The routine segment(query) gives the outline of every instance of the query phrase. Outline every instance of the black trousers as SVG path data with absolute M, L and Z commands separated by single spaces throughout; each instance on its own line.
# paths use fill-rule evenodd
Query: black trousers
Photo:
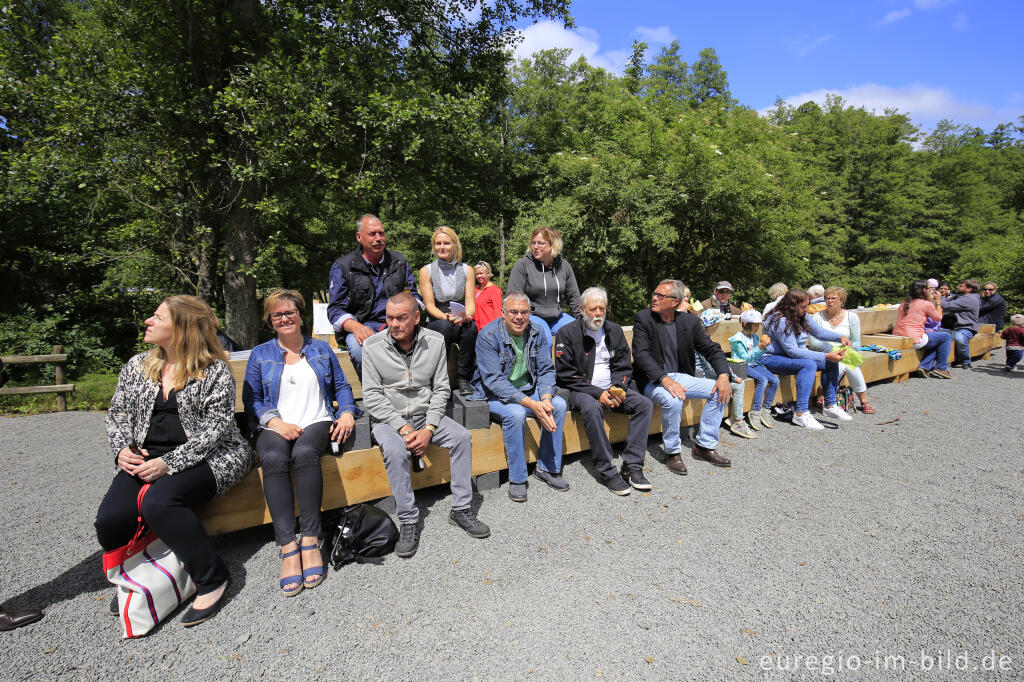
M 589 440 L 592 458 L 596 470 L 606 479 L 615 475 L 617 470 L 612 462 L 613 452 L 604 427 L 604 413 L 605 407 L 595 398 L 583 392 L 571 391 L 568 402 L 569 408 L 579 411 Z M 641 470 L 645 459 L 647 439 L 653 412 L 653 403 L 647 398 L 630 387 L 623 403 L 612 411 L 630 415 L 625 448 L 622 454 L 622 460 L 625 467 L 631 470 Z
M 144 497 L 141 510 L 144 520 L 185 565 L 197 587 L 197 594 L 206 594 L 218 588 L 229 576 L 226 564 L 217 554 L 198 517 L 191 507 L 214 497 L 217 490 L 216 481 L 206 461 L 174 475 L 167 474 L 154 481 Z M 137 495 L 144 482 L 119 470 L 100 505 L 95 523 L 99 543 L 106 552 L 128 544 L 137 529 Z
M 293 542 L 295 538 L 295 499 L 298 501 L 301 536 L 318 537 L 321 530 L 321 511 L 323 483 L 320 458 L 328 446 L 332 422 L 325 421 L 308 425 L 297 439 L 289 441 L 270 429 L 263 429 L 258 438 L 256 448 L 259 455 L 263 474 L 264 492 L 272 519 L 277 543 L 283 545 Z M 294 469 L 294 496 L 290 469 Z
M 472 379 L 475 369 L 475 345 L 478 331 L 475 323 L 471 320 L 461 325 L 456 325 L 446 320 L 433 320 L 424 325 L 429 329 L 441 333 L 445 340 L 446 353 L 454 343 L 458 343 L 459 349 L 458 376 L 468 381 Z

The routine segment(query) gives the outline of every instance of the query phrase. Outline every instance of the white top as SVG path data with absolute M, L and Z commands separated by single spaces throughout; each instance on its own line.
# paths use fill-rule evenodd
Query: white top
M 848 311 L 843 309 L 841 321 L 837 325 L 832 325 L 825 317 L 825 310 L 815 314 L 820 325 L 826 329 L 846 337 L 850 339 L 850 328 Z M 833 342 L 832 344 L 834 348 L 842 344 Z
M 333 418 L 326 406 L 316 374 L 303 356 L 297 363 L 285 366 L 283 370 L 277 406 L 281 419 L 285 422 L 305 428 L 311 424 L 324 421 L 333 421 Z
M 610 363 L 611 355 L 607 348 L 605 341 L 605 333 L 603 327 L 595 331 L 588 328 L 585 333 L 595 340 L 595 361 L 593 378 L 591 384 L 605 390 L 611 387 Z

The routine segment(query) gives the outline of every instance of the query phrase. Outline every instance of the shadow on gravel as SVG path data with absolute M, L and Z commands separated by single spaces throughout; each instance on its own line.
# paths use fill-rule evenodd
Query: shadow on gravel
M 1018 369 L 1011 371 L 1007 371 L 1001 366 L 986 365 L 984 366 L 973 367 L 971 372 L 982 373 L 993 376 L 1017 379 L 1024 378 L 1024 371 L 1018 368 Z
M 95 552 L 61 574 L 44 583 L 28 589 L 24 592 L 12 598 L 4 605 L 10 607 L 35 607 L 45 609 L 53 604 L 72 599 L 82 594 L 100 591 L 109 586 L 102 569 L 102 552 L 98 548 Z

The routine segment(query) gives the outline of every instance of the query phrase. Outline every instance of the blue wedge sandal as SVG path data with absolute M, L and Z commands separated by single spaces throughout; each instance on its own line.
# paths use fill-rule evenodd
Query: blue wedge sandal
M 324 580 L 324 566 L 319 566 L 302 570 L 303 586 L 307 589 L 312 589 L 319 585 Z M 315 544 L 310 546 L 300 546 L 300 550 L 305 551 L 319 550 L 319 545 Z M 306 578 L 316 576 L 315 580 L 310 581 Z
M 302 591 L 304 585 L 303 576 L 298 575 L 294 575 L 280 579 L 280 585 L 281 591 L 288 597 L 293 597 Z M 289 552 L 280 554 L 281 559 L 289 558 L 299 553 L 301 549 L 296 549 Z M 295 583 L 295 587 L 289 589 L 284 586 Z

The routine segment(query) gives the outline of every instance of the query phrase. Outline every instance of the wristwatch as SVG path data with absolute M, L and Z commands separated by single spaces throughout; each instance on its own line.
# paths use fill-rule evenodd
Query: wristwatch
M 432 424 L 428 424 L 423 428 L 425 428 L 431 432 L 433 435 L 436 431 L 436 426 Z

